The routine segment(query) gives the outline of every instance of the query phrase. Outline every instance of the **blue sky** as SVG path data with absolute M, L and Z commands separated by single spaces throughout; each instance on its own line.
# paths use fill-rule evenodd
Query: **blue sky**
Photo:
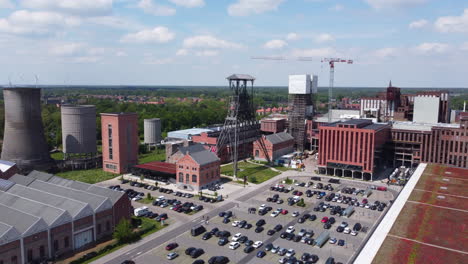
M 247 73 L 256 77 L 258 85 L 287 85 L 289 74 L 313 73 L 319 75 L 319 85 L 327 86 L 329 75 L 328 65 L 320 63 L 323 57 L 337 57 L 355 60 L 353 65 L 341 64 L 336 65 L 335 86 L 385 86 L 391 78 L 394 85 L 404 87 L 468 87 L 468 1 L 456 0 L 0 0 L 0 84 L 7 84 L 10 79 L 13 84 L 32 84 L 38 75 L 40 84 L 185 85 L 226 85 L 225 77 L 233 73 Z M 252 60 L 250 56 L 283 56 L 286 61 Z M 297 61 L 297 57 L 310 57 L 312 61 Z

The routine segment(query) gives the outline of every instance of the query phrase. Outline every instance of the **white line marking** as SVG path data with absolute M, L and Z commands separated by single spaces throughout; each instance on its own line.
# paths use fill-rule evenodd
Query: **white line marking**
M 434 192 L 426 190 L 415 188 L 414 190 L 425 192 L 427 192 L 434 193 L 439 195 L 450 196 L 459 198 L 463 198 L 468 199 L 468 197 L 467 196 L 463 196 L 448 194 L 446 193 Z
M 447 250 L 457 252 L 457 253 L 468 254 L 468 252 L 466 252 L 458 250 L 445 247 L 432 244 L 419 241 L 412 239 L 407 238 L 395 235 L 389 234 L 388 235 L 388 236 L 410 241 L 425 245 L 430 246 Z
M 442 206 L 435 205 L 424 203 L 412 201 L 407 200 L 409 201 L 406 202 L 411 203 L 420 204 L 434 207 L 446 209 L 451 210 L 460 211 L 466 213 L 468 213 L 468 210 L 459 209 L 453 208 Z

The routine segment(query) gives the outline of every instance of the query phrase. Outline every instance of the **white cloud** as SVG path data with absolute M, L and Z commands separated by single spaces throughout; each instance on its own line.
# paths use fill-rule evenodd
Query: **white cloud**
M 171 32 L 167 27 L 160 26 L 152 29 L 148 29 L 142 30 L 138 32 L 125 35 L 121 38 L 121 42 L 134 43 L 167 43 L 175 38 L 175 33 Z
M 460 48 L 460 49 L 464 51 L 468 51 L 468 42 L 466 42 L 462 44 Z
M 458 16 L 447 16 L 438 18 L 435 23 L 435 28 L 437 31 L 446 33 L 453 32 L 458 32 L 467 33 L 468 31 L 468 9 L 465 9 L 462 15 Z
M 65 16 L 61 14 L 53 12 L 33 12 L 25 10 L 19 10 L 14 12 L 7 18 L 0 19 L 0 32 L 3 32 L 13 34 L 26 34 L 43 35 L 53 33 L 58 29 L 65 27 L 70 27 L 79 25 L 81 21 L 77 18 L 72 16 Z
M 428 21 L 424 19 L 419 19 L 421 20 L 417 20 L 410 23 L 409 26 L 410 29 L 415 29 L 425 27 L 428 23 Z
M 71 56 L 82 55 L 87 45 L 88 44 L 82 43 L 64 43 L 62 44 L 56 44 L 50 47 L 49 50 L 49 54 L 57 56 Z
M 296 49 L 291 52 L 292 57 L 337 57 L 341 54 L 336 53 L 338 52 L 332 48 L 328 47 L 324 48 L 308 49 Z
M 0 0 L 0 8 L 14 8 L 14 4 L 9 0 Z
M 203 51 L 199 51 L 195 53 L 196 56 L 209 57 L 215 56 L 219 55 L 219 51 L 217 50 L 201 50 Z
M 21 6 L 28 8 L 53 11 L 64 12 L 75 15 L 86 16 L 93 16 L 106 15 L 112 13 L 113 0 L 21 0 Z
M 188 8 L 201 7 L 205 5 L 205 4 L 204 0 L 168 0 L 171 2 L 179 6 L 182 6 Z
M 233 48 L 235 49 L 244 47 L 242 45 L 217 38 L 211 35 L 197 35 L 199 36 L 195 36 L 184 39 L 183 43 L 183 47 L 186 48 L 209 48 L 213 49 L 228 48 Z
M 383 59 L 391 57 L 396 57 L 399 52 L 400 51 L 396 48 L 395 48 L 387 47 L 389 48 L 384 48 L 376 50 L 373 54 L 375 57 Z
M 427 2 L 427 0 L 365 0 L 367 3 L 375 9 L 397 8 L 408 7 L 423 4 Z
M 188 55 L 188 50 L 186 49 L 180 49 L 176 52 L 176 56 L 184 56 Z
M 83 56 L 81 57 L 77 57 L 72 59 L 71 62 L 76 63 L 95 63 L 102 60 L 102 57 L 92 56 Z
M 278 9 L 278 6 L 285 0 L 239 0 L 235 3 L 228 6 L 228 14 L 232 16 L 246 16 L 254 14 L 258 14 Z
M 273 40 L 271 40 L 267 42 L 263 45 L 264 48 L 269 49 L 280 49 L 286 46 L 287 46 L 287 42 L 283 40 L 277 39 Z
M 336 4 L 330 8 L 330 10 L 335 11 L 342 11 L 344 8 L 344 6 L 340 4 Z
M 162 65 L 169 64 L 174 62 L 174 59 L 172 58 L 157 58 L 145 57 L 142 63 L 144 64 L 155 65 Z
M 115 54 L 115 56 L 120 57 L 127 57 L 128 55 L 126 52 L 122 51 L 117 51 Z
M 167 6 L 156 4 L 151 0 L 141 0 L 138 4 L 137 6 L 142 9 L 145 13 L 151 14 L 157 16 L 171 16 L 176 14 L 176 9 Z
M 286 37 L 286 39 L 292 41 L 297 40 L 301 37 L 296 33 L 292 32 L 293 33 L 289 33 Z
M 415 50 L 419 53 L 425 54 L 434 53 L 444 53 L 448 51 L 449 51 L 450 47 L 448 44 L 442 43 L 438 43 L 435 42 L 431 43 L 423 43 L 415 47 Z
M 324 33 L 318 35 L 314 38 L 315 42 L 320 43 L 328 42 L 332 41 L 336 40 L 335 39 L 332 35 Z

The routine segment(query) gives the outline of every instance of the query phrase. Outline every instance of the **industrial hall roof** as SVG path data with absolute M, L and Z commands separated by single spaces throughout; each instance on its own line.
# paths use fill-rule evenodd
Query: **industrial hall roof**
M 153 162 L 144 163 L 144 164 L 135 165 L 134 168 L 136 168 L 148 170 L 158 172 L 159 172 L 176 175 L 176 165 L 171 163 L 161 162 L 157 161 L 153 161 Z
M 269 135 L 268 135 L 265 137 L 266 139 L 267 140 L 273 144 L 277 144 L 291 140 L 295 139 L 289 134 L 285 132 L 279 132 L 281 133 L 277 133 Z
M 220 160 L 214 153 L 208 150 L 202 150 L 204 151 L 194 152 L 189 152 L 187 153 L 195 162 L 201 166 L 215 162 Z
M 180 147 L 179 150 L 181 153 L 186 154 L 187 152 L 192 153 L 198 152 L 206 150 L 202 144 L 195 144 L 190 146 L 184 147 Z
M 122 197 L 127 197 L 124 193 L 93 185 L 60 178 L 53 175 L 34 171 L 29 176 L 25 176 L 18 174 L 13 175 L 9 180 L 0 179 L 0 245 L 28 235 L 46 230 L 112 208 L 115 203 Z

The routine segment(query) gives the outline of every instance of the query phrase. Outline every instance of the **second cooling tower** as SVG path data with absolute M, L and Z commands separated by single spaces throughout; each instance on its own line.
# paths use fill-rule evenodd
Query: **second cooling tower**
M 0 159 L 15 162 L 20 169 L 24 171 L 29 171 L 34 169 L 43 170 L 48 170 L 54 163 L 49 154 L 48 148 L 44 134 L 44 129 L 41 114 L 41 105 L 40 100 L 41 90 L 37 88 L 3 88 L 5 111 L 5 123 L 2 154 Z
M 158 118 L 153 118 L 151 119 L 144 119 L 144 143 L 147 144 L 152 145 L 159 144 L 161 141 L 161 120 Z
M 96 110 L 94 105 L 64 105 L 61 109 L 62 135 L 63 151 L 66 154 L 89 154 L 97 152 L 96 129 Z

